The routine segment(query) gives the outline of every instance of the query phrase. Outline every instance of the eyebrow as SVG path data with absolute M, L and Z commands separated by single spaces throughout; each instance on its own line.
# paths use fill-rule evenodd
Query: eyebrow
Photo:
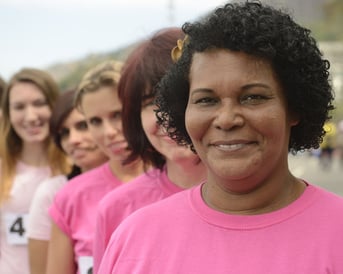
M 208 93 L 212 93 L 213 91 L 212 89 L 204 88 L 199 88 L 189 91 L 193 94 L 203 92 L 201 93 L 205 92 Z
M 248 84 L 243 86 L 242 88 L 243 90 L 247 90 L 251 88 L 258 87 L 264 88 L 266 89 L 270 89 L 272 88 L 268 85 L 261 83 L 251 83 L 253 84 Z
M 252 88 L 259 87 L 264 88 L 270 90 L 271 88 L 270 86 L 262 83 L 250 83 L 252 84 L 247 84 L 241 87 L 242 90 L 248 90 Z M 199 88 L 189 91 L 193 94 L 201 92 L 204 93 L 202 92 L 208 93 L 212 93 L 213 91 L 213 89 L 205 88 Z

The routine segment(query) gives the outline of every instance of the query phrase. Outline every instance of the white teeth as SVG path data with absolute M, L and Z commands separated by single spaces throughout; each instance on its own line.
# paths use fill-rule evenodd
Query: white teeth
M 223 150 L 225 150 L 230 151 L 239 149 L 245 146 L 243 145 L 245 144 L 235 144 L 227 145 L 221 144 L 223 145 L 217 145 L 217 147 Z

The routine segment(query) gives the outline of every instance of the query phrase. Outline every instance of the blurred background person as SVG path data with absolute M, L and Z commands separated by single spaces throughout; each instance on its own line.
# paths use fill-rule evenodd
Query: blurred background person
M 118 97 L 117 87 L 122 67 L 122 63 L 114 61 L 106 61 L 88 71 L 81 81 L 76 93 L 75 102 L 76 107 L 85 115 L 88 127 L 96 143 L 109 159 L 105 164 L 82 174 L 72 179 L 58 191 L 49 210 L 50 215 L 53 221 L 51 239 L 49 244 L 47 274 L 63 273 L 65 274 L 86 273 L 93 267 L 93 245 L 97 203 L 111 190 L 121 186 L 144 172 L 141 158 L 127 165 L 123 163 L 129 153 L 129 148 L 126 140 L 122 132 L 122 122 L 121 117 L 122 105 Z
M 65 174 L 70 170 L 70 166 L 65 156 L 55 145 L 50 135 L 49 124 L 53 107 L 59 95 L 59 89 L 51 76 L 44 71 L 32 68 L 24 68 L 12 76 L 4 93 L 2 103 L 3 117 L 0 126 L 0 155 L 1 159 L 0 212 L 1 219 L 0 250 L 0 266 L 1 274 L 29 274 L 27 240 L 26 234 L 28 213 L 32 199 L 37 188 L 46 178 L 60 174 Z
M 122 114 L 123 124 L 123 131 L 131 150 L 125 162 L 130 163 L 142 158 L 146 166 L 152 166 L 154 169 L 148 171 L 143 175 L 135 179 L 128 184 L 112 191 L 101 200 L 97 215 L 96 229 L 94 245 L 94 273 L 97 273 L 105 249 L 112 233 L 125 218 L 139 208 L 163 199 L 202 182 L 206 176 L 206 170 L 198 156 L 191 151 L 188 147 L 179 145 L 166 135 L 165 130 L 158 125 L 155 113 L 156 106 L 154 105 L 155 93 L 155 86 L 173 63 L 170 52 L 178 39 L 184 39 L 184 34 L 180 28 L 165 28 L 154 33 L 134 49 L 125 62 L 118 88 L 119 96 L 123 106 Z
M 337 128 L 334 122 L 332 121 L 328 121 L 324 124 L 323 128 L 326 134 L 323 137 L 323 139 L 320 145 L 319 156 L 319 162 L 323 170 L 329 170 L 332 166 L 334 154 L 336 148 Z
M 51 230 L 51 219 L 48 213 L 48 209 L 52 203 L 55 193 L 70 179 L 80 174 L 98 166 L 108 161 L 107 157 L 99 148 L 95 143 L 91 134 L 84 116 L 74 105 L 75 90 L 70 90 L 62 93 L 54 107 L 50 121 L 50 132 L 58 148 L 66 154 L 73 164 L 73 170 L 68 174 L 63 174 L 47 179 L 38 187 L 33 199 L 30 209 L 27 233 L 31 274 L 46 274 L 47 256 Z

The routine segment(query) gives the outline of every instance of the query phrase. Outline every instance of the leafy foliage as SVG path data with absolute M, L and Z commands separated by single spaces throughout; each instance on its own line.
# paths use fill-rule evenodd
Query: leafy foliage
M 50 66 L 47 70 L 52 74 L 57 81 L 62 92 L 63 92 L 69 89 L 77 87 L 83 76 L 89 69 L 102 62 L 109 59 L 113 60 L 124 61 L 128 55 L 131 50 L 135 47 L 137 42 L 126 47 L 116 50 L 112 52 L 99 54 L 91 54 L 82 59 L 71 62 L 65 63 L 61 63 Z

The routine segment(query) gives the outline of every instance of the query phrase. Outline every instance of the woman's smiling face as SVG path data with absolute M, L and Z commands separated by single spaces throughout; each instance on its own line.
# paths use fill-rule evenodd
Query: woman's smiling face
M 179 145 L 167 135 L 166 131 L 162 127 L 157 124 L 157 120 L 155 112 L 156 107 L 153 103 L 154 98 L 150 98 L 150 99 L 142 104 L 141 116 L 142 126 L 147 138 L 155 149 L 164 156 L 167 162 L 169 161 L 181 164 L 187 162 L 195 162 L 198 160 L 198 156 L 196 155 L 187 147 Z
M 9 98 L 9 105 L 10 121 L 14 130 L 18 136 L 22 139 L 23 143 L 29 144 L 45 142 L 49 135 L 49 122 L 52 112 L 50 107 L 44 94 L 35 84 L 28 82 L 18 82 L 11 88 Z
M 213 50 L 194 54 L 190 72 L 190 90 L 185 119 L 187 129 L 197 153 L 209 169 L 209 180 L 220 181 L 231 191 L 246 192 L 259 186 L 260 182 L 265 180 L 277 169 L 281 170 L 287 163 L 288 145 L 291 126 L 296 124 L 297 120 L 292 118 L 288 112 L 282 88 L 269 62 L 246 54 L 227 50 Z M 244 180 L 244 184 L 238 182 Z

